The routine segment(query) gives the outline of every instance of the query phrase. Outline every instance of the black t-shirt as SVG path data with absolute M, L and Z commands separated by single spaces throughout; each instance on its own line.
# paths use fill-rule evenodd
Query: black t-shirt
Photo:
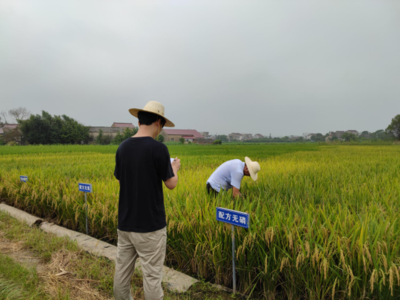
M 129 138 L 120 144 L 116 154 L 116 165 L 114 175 L 120 182 L 119 210 L 118 215 L 118 229 L 122 231 L 135 232 L 152 232 L 164 228 L 166 224 L 162 182 L 174 176 L 169 155 L 168 148 L 163 144 L 150 137 L 138 137 L 136 138 Z

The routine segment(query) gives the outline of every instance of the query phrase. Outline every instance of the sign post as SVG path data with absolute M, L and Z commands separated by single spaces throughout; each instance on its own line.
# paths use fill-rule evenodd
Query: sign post
M 23 182 L 28 182 L 28 176 L 20 176 L 20 181 Z
M 79 183 L 79 191 L 80 191 L 84 192 L 85 196 L 85 205 L 86 211 L 85 209 L 86 221 L 86 234 L 88 234 L 88 210 L 87 197 L 87 193 L 91 193 L 92 191 L 92 184 L 83 183 Z
M 248 229 L 250 224 L 250 218 L 248 213 L 217 207 L 216 212 L 216 217 L 217 221 L 225 222 L 232 225 L 232 256 L 233 278 L 233 292 L 236 293 L 236 281 L 235 258 L 235 231 L 234 226 L 244 227 Z

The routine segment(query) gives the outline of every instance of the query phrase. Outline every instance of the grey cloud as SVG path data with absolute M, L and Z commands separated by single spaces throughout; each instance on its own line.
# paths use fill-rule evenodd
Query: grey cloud
M 192 128 L 216 133 L 247 132 L 280 135 L 352 129 L 372 131 L 386 127 L 393 116 L 400 112 L 400 56 L 400 4 L 396 2 L 330 2 L 303 1 L 299 3 L 255 1 L 134 1 L 117 2 L 101 1 L 29 1 L 7 0 L 0 6 L 0 110 L 24 106 L 36 113 L 46 110 L 53 114 L 66 114 L 88 125 L 108 125 L 115 121 L 137 121 L 126 111 L 132 107 L 140 107 L 150 100 L 160 101 L 165 105 L 167 113 L 179 128 Z

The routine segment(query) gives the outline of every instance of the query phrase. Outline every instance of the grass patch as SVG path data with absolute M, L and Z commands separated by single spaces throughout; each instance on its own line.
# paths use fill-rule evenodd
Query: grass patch
M 0 253 L 0 299 L 36 299 L 43 298 L 45 295 L 41 286 L 40 287 L 39 278 L 35 269 L 33 268 L 27 268 L 19 264 L 9 257 Z
M 1 236 L 12 242 L 22 242 L 24 249 L 31 251 L 46 264 L 47 271 L 51 275 L 40 278 L 34 268 L 27 268 L 5 255 L 0 253 L 0 300 L 5 299 L 74 299 L 78 298 L 74 289 L 80 283 L 80 289 L 84 289 L 86 294 L 79 299 L 105 299 L 113 297 L 113 283 L 115 267 L 114 263 L 105 258 L 95 256 L 81 250 L 76 243 L 65 237 L 58 237 L 50 233 L 43 232 L 38 228 L 32 228 L 21 222 L 0 211 L 0 230 Z M 231 295 L 215 288 L 204 282 L 200 282 L 194 286 L 187 292 L 182 294 L 172 293 L 164 288 L 164 300 L 199 300 L 216 299 L 225 300 L 232 299 Z M 144 299 L 142 275 L 136 271 L 132 278 L 132 291 L 136 300 Z M 69 276 L 55 276 L 61 269 L 68 271 Z

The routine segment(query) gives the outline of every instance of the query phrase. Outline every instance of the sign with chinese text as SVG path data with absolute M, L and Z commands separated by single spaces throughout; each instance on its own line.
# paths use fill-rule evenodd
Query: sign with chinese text
M 224 222 L 229 224 L 246 228 L 249 228 L 250 219 L 248 213 L 217 207 L 216 213 L 216 217 L 217 221 L 219 221 Z
M 28 180 L 28 176 L 20 176 L 20 181 L 23 182 L 27 182 Z
M 79 191 L 84 192 L 86 192 L 87 194 L 87 192 L 91 193 L 92 191 L 92 184 L 83 183 L 79 183 Z

